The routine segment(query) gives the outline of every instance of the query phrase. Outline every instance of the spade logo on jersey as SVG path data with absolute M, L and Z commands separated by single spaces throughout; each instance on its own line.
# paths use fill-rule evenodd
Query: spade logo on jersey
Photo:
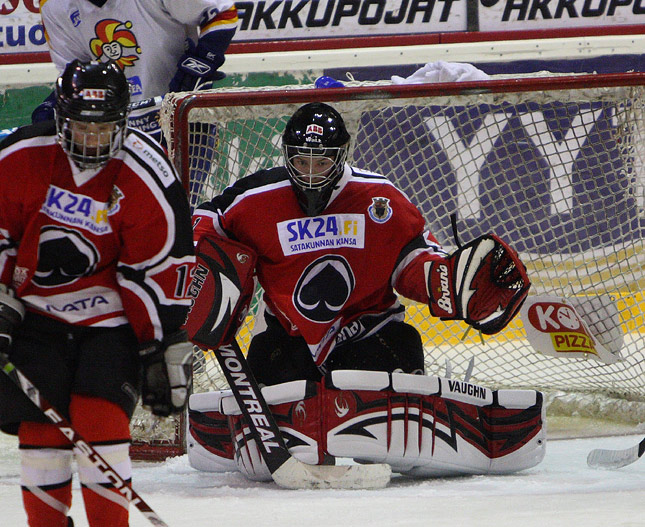
M 312 322 L 326 323 L 334 320 L 349 298 L 355 286 L 355 278 L 351 268 L 346 259 L 339 255 L 326 255 L 311 263 L 303 272 L 297 283 L 293 296 L 293 303 L 300 314 Z
M 37 268 L 32 280 L 38 286 L 48 288 L 74 283 L 79 277 L 90 275 L 94 271 L 99 259 L 99 253 L 95 246 L 76 231 L 57 227 L 46 227 L 41 230 L 38 252 L 38 261 Z

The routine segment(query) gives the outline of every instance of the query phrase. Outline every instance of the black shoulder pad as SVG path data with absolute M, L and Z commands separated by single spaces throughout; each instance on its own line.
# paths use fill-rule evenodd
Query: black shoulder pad
M 18 128 L 14 132 L 3 139 L 0 143 L 0 150 L 1 150 L 22 140 L 40 136 L 56 135 L 56 128 L 54 119 L 49 121 L 44 121 L 34 124 L 26 125 Z

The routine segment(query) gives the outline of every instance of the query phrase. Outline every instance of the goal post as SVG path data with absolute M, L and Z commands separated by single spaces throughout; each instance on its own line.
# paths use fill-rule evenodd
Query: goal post
M 564 298 L 608 296 L 617 307 L 625 340 L 624 361 L 609 365 L 588 358 L 563 358 L 541 355 L 529 347 L 519 316 L 503 332 L 483 339 L 461 322 L 444 322 L 430 317 L 426 306 L 407 301 L 407 320 L 419 329 L 425 346 L 428 374 L 443 374 L 447 358 L 457 374 L 466 370 L 472 356 L 476 361 L 472 381 L 494 387 L 527 387 L 584 394 L 598 394 L 645 402 L 645 73 L 502 78 L 474 82 L 412 85 L 350 82 L 346 88 L 321 89 L 300 85 L 255 89 L 233 88 L 167 95 L 163 103 L 161 121 L 171 157 L 190 196 L 191 208 L 211 198 L 232 182 L 257 170 L 283 163 L 279 140 L 287 120 L 300 105 L 315 101 L 327 102 L 340 111 L 352 136 L 349 164 L 387 176 L 420 208 L 432 233 L 449 249 L 455 245 L 450 216 L 456 214 L 458 236 L 463 242 L 493 231 L 518 251 L 533 283 L 530 294 L 547 294 Z M 208 352 L 197 352 L 196 389 L 211 389 L 219 384 L 216 359 Z M 248 345 L 249 327 L 242 328 L 239 337 L 243 349 Z

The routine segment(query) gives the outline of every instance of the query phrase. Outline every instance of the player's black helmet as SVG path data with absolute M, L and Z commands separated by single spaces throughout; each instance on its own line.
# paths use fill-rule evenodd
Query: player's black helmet
M 127 125 L 128 108 L 130 99 L 129 86 L 124 73 L 116 63 L 83 62 L 75 60 L 68 64 L 61 76 L 57 80 L 55 109 L 58 135 L 61 146 L 81 169 L 97 168 L 109 161 L 121 148 Z
M 282 139 L 282 144 L 287 168 L 291 182 L 303 211 L 309 216 L 319 215 L 326 207 L 336 184 L 343 174 L 350 138 L 341 115 L 332 107 L 323 103 L 309 103 L 298 109 L 287 123 Z

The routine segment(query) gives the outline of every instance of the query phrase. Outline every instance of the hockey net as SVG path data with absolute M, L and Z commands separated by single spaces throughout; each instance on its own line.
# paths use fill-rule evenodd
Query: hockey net
M 398 86 L 388 83 L 350 83 L 346 88 L 321 90 L 305 85 L 248 90 L 235 88 L 171 95 L 164 100 L 161 120 L 171 156 L 189 192 L 191 207 L 213 197 L 234 181 L 257 170 L 283 163 L 279 140 L 287 119 L 302 104 L 313 101 L 329 102 L 342 113 L 353 140 L 349 160 L 354 166 L 386 175 L 421 209 L 433 234 L 448 248 L 455 246 L 450 217 L 456 212 L 458 233 L 462 242 L 493 231 L 518 250 L 533 283 L 531 294 L 550 294 L 565 298 L 609 295 L 618 308 L 625 340 L 624 361 L 609 365 L 587 358 L 558 358 L 538 354 L 528 345 L 519 316 L 500 334 L 483 339 L 460 322 L 443 322 L 429 317 L 427 307 L 407 301 L 408 320 L 422 333 L 428 374 L 444 374 L 448 358 L 454 374 L 465 371 L 472 356 L 476 360 L 471 381 L 493 387 L 529 387 L 559 394 L 560 405 L 573 393 L 574 408 L 586 399 L 591 412 L 626 413 L 632 422 L 644 422 L 645 372 L 645 73 L 498 79 L 475 83 Z M 219 389 L 225 384 L 213 353 L 196 349 L 195 390 Z M 237 337 L 244 350 L 248 346 L 255 318 L 251 315 Z M 172 425 L 160 441 L 181 444 L 181 425 Z

